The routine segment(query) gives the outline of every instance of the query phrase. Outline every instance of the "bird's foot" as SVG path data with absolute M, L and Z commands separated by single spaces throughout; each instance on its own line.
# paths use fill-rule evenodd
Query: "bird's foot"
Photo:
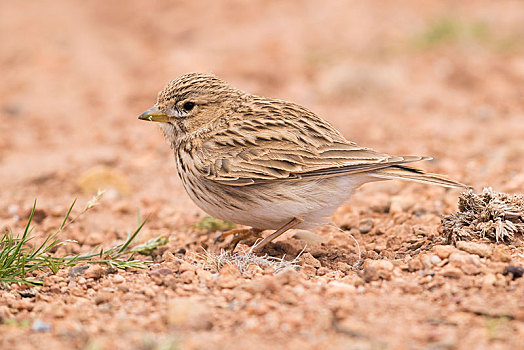
M 225 238 L 232 235 L 233 239 L 229 245 L 233 251 L 239 242 L 252 236 L 257 236 L 263 230 L 252 228 L 242 228 L 240 229 L 234 229 L 221 233 L 214 241 L 215 245 L 219 242 L 224 242 Z

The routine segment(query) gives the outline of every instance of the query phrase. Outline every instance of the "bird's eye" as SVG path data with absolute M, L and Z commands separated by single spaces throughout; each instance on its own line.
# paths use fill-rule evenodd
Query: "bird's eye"
M 190 102 L 186 102 L 183 104 L 183 108 L 184 110 L 189 112 L 190 111 L 194 108 L 195 104 L 196 103 Z

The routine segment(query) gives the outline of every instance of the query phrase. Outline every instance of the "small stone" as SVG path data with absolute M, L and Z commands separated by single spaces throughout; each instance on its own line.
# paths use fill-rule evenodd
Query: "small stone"
M 432 266 L 434 265 L 431 260 L 431 256 L 427 254 L 423 254 L 419 255 L 419 256 L 425 270 L 428 270 L 434 267 Z
M 374 212 L 384 214 L 388 213 L 390 210 L 390 202 L 386 200 L 376 200 L 369 205 L 370 209 Z
M 235 276 L 231 275 L 227 275 L 223 276 L 219 276 L 221 277 L 217 280 L 217 286 L 222 289 L 231 289 L 235 288 L 240 284 L 241 280 Z
M 294 268 L 288 267 L 277 273 L 275 277 L 277 278 L 279 284 L 284 285 L 289 285 L 293 286 L 297 284 L 298 282 L 298 273 Z
M 491 256 L 493 251 L 492 247 L 486 244 L 482 244 L 473 242 L 462 241 L 458 241 L 457 243 L 456 241 L 456 247 L 461 250 L 465 251 L 471 254 L 475 254 L 480 256 L 481 257 L 486 257 Z
M 35 209 L 33 213 L 33 217 L 32 220 L 37 223 L 42 223 L 42 222 L 48 215 L 49 214 L 45 211 L 47 210 L 39 209 Z M 29 218 L 32 212 L 32 210 L 30 209 L 25 213 L 24 218 L 27 219 Z
M 52 328 L 52 326 L 48 323 L 37 319 L 33 322 L 32 326 L 32 330 L 36 332 L 43 332 L 50 331 Z
M 508 265 L 504 271 L 504 275 L 511 274 L 513 280 L 520 278 L 524 275 L 524 267 L 520 266 Z
M 373 229 L 374 223 L 372 219 L 364 219 L 359 222 L 358 230 L 359 229 L 360 234 L 366 234 L 370 232 Z
M 436 255 L 432 255 L 430 258 L 430 260 L 433 265 L 437 265 L 442 261 L 440 257 Z
M 175 273 L 179 272 L 181 266 L 183 262 L 184 261 L 180 259 L 175 257 L 171 252 L 167 252 L 162 256 L 165 258 L 163 264 L 165 267 L 170 269 Z
M 260 266 L 253 264 L 251 265 L 249 265 L 247 269 L 244 273 L 245 276 L 253 278 L 254 277 L 258 275 L 262 275 L 263 274 L 263 270 Z
M 395 266 L 389 261 L 385 260 L 366 260 L 362 274 L 362 278 L 367 282 L 375 281 L 381 279 L 389 280 L 391 278 L 391 274 Z
M 352 268 L 353 267 L 345 262 L 341 261 L 336 264 L 336 269 L 342 272 L 346 272 L 345 273 L 351 270 Z
M 188 284 L 192 283 L 192 282 L 195 277 L 196 276 L 195 271 L 186 270 L 180 274 L 180 278 L 183 283 Z
M 422 287 L 415 281 L 406 281 L 396 278 L 398 279 L 396 279 L 392 281 L 394 285 L 402 289 L 403 292 L 410 294 L 418 294 L 422 291 Z
M 98 305 L 109 302 L 111 299 L 111 295 L 110 293 L 102 292 L 98 294 L 94 299 L 95 304 Z
M 207 306 L 204 302 L 194 298 L 176 298 L 169 301 L 167 313 L 167 323 L 183 328 L 186 328 L 198 331 L 199 330 L 207 330 L 212 328 L 212 319 L 211 315 L 212 309 Z
M 92 278 L 96 280 L 101 278 L 104 274 L 104 269 L 99 265 L 89 265 L 89 267 L 84 273 L 84 278 Z
M 377 245 L 374 247 L 374 251 L 378 253 L 379 253 L 386 250 L 387 249 L 386 245 Z
M 117 268 L 113 266 L 108 266 L 105 270 L 105 274 L 108 275 L 113 274 L 117 274 L 118 272 L 118 268 Z
M 511 260 L 511 255 L 508 248 L 505 246 L 499 245 L 494 248 L 493 253 L 493 261 L 510 262 Z
M 221 268 L 219 272 L 220 275 L 223 276 L 230 276 L 237 277 L 241 276 L 241 272 L 236 264 L 227 264 Z
M 321 265 L 320 261 L 315 258 L 308 252 L 305 252 L 307 253 L 303 253 L 300 257 L 299 260 L 302 265 L 308 265 L 312 266 L 316 268 L 319 268 Z
M 38 291 L 36 288 L 29 288 L 21 290 L 18 291 L 19 295 L 23 297 L 24 298 L 33 298 L 37 295 Z
M 375 281 L 379 279 L 379 275 L 378 271 L 373 265 L 369 264 L 365 266 L 362 272 L 362 278 L 367 282 Z
M 458 279 L 459 278 L 462 276 L 462 272 L 460 269 L 452 267 L 447 267 L 443 269 L 442 269 L 439 274 L 445 277 L 454 278 Z
M 263 294 L 265 290 L 265 286 L 262 280 L 260 279 L 256 279 L 243 284 L 242 288 L 247 292 L 254 295 L 257 294 Z
M 158 268 L 160 269 L 156 269 L 149 272 L 149 275 L 153 276 L 156 275 L 162 276 L 171 275 L 173 274 L 173 271 L 171 269 L 167 268 Z
M 25 299 L 17 300 L 13 303 L 13 308 L 17 310 L 26 310 L 31 311 L 35 305 L 30 301 L 34 299 L 29 299 L 23 298 Z
M 197 268 L 193 265 L 185 261 L 182 261 L 178 272 L 183 273 L 187 271 L 193 271 L 193 273 L 196 269 Z
M 247 283 L 243 284 L 243 289 L 251 294 L 265 294 L 274 292 L 279 289 L 279 285 L 276 279 L 273 275 L 268 275 L 258 278 Z
M 422 262 L 419 257 L 416 257 L 408 261 L 408 270 L 412 272 L 421 270 L 423 269 L 423 265 Z
M 394 266 L 390 261 L 386 260 L 377 260 L 375 263 L 375 267 L 377 267 L 379 271 L 379 275 L 381 279 L 389 280 L 391 277 L 391 273 L 393 272 Z
M 330 271 L 330 269 L 326 267 L 322 266 L 317 269 L 317 276 L 323 276 L 329 273 Z
M 12 315 L 11 314 L 9 311 L 9 307 L 6 305 L 0 305 L 0 318 L 1 320 L 5 320 L 11 318 Z
M 334 281 L 327 284 L 326 297 L 334 297 L 347 295 L 356 293 L 356 288 L 354 285 L 336 281 Z
M 154 298 L 152 297 L 156 296 L 156 292 L 150 287 L 143 287 L 141 291 L 144 295 L 150 298 Z
M 449 257 L 449 256 L 455 249 L 453 246 L 449 245 L 437 245 L 433 247 L 433 250 L 437 256 L 441 259 L 445 259 Z
M 390 203 L 390 207 L 389 212 L 394 214 L 408 211 L 414 204 L 414 203 L 413 199 L 408 197 L 402 196 L 395 196 L 391 198 Z
M 482 287 L 485 288 L 493 286 L 497 280 L 496 275 L 492 273 L 489 273 L 485 275 L 482 280 Z
M 129 288 L 124 284 L 119 284 L 116 286 L 117 290 L 118 290 L 124 293 L 125 293 L 129 292 Z
M 206 281 L 209 280 L 213 278 L 213 274 L 209 271 L 201 269 L 196 270 L 198 278 L 202 281 Z
M 481 272 L 479 267 L 472 263 L 468 263 L 461 265 L 460 268 L 462 271 L 468 275 L 475 275 L 480 273 Z
M 70 289 L 70 293 L 75 296 L 80 297 L 85 297 L 85 291 L 82 289 L 77 287 L 73 287 L 71 288 Z
M 80 266 L 74 266 L 68 274 L 69 277 L 74 278 L 75 278 L 84 274 L 86 270 L 90 268 L 90 266 L 88 265 L 82 265 Z
M 301 230 L 297 232 L 296 232 L 293 237 L 297 239 L 305 241 L 307 244 L 312 246 L 314 245 L 318 245 L 322 243 L 325 243 L 326 239 L 322 236 L 313 232 L 305 230 Z
M 419 284 L 414 281 L 409 281 L 411 282 L 407 282 L 402 286 L 402 290 L 407 293 L 412 294 L 418 294 L 422 292 L 422 288 Z
M 449 263 L 454 266 L 459 267 L 466 264 L 473 264 L 477 266 L 480 266 L 480 260 L 478 256 L 476 255 L 466 254 L 459 252 L 455 252 L 449 255 Z
M 305 264 L 301 267 L 300 271 L 303 276 L 307 278 L 312 277 L 310 276 L 315 276 L 316 274 L 317 269 L 311 265 Z
M 125 278 L 123 276 L 119 275 L 115 275 L 112 280 L 113 282 L 113 283 L 117 284 L 121 284 L 125 282 Z
M 178 259 L 176 259 L 176 258 L 171 251 L 166 251 L 162 256 L 163 261 L 166 262 L 173 262 Z
M 109 190 L 113 190 L 117 196 L 131 194 L 131 187 L 124 173 L 117 169 L 104 166 L 96 166 L 86 171 L 77 181 L 77 185 L 81 191 L 87 194 L 93 194 L 97 193 L 98 189 L 104 188 L 107 189 L 105 198 L 107 198 L 109 194 Z

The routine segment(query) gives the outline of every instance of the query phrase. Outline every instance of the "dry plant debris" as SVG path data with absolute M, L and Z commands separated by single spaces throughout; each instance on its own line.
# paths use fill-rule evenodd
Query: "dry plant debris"
M 218 272 L 227 265 L 235 265 L 241 273 L 246 272 L 250 266 L 257 266 L 263 269 L 270 268 L 276 273 L 277 273 L 287 268 L 298 270 L 300 267 L 297 262 L 300 257 L 302 252 L 297 255 L 293 260 L 289 261 L 285 260 L 285 256 L 278 258 L 266 255 L 258 256 L 253 252 L 254 248 L 250 248 L 252 249 L 233 252 L 222 250 L 218 254 L 205 250 L 203 254 L 196 254 L 196 260 L 202 264 L 202 268 L 210 271 L 214 273 Z
M 460 241 L 485 238 L 498 243 L 502 242 L 509 243 L 522 238 L 524 235 L 524 197 L 520 195 L 513 195 L 494 191 L 490 188 L 485 188 L 480 195 L 476 194 L 471 190 L 464 192 L 460 195 L 458 204 L 459 212 L 445 216 L 442 220 L 443 233 L 448 242 L 453 243 Z

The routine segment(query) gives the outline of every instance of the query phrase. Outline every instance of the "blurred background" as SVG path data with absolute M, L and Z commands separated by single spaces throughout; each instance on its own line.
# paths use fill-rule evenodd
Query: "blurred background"
M 174 206 L 195 208 L 182 193 L 170 151 L 156 125 L 136 120 L 138 115 L 155 103 L 157 94 L 169 80 L 190 71 L 211 72 L 249 92 L 290 100 L 306 106 L 339 128 L 351 140 L 387 153 L 432 155 L 436 160 L 422 166 L 429 170 L 441 172 L 479 188 L 489 185 L 498 190 L 522 192 L 524 184 L 524 112 L 524 1 L 518 1 L 334 1 L 217 1 L 52 1 L 0 1 L 0 171 L 1 201 L 27 206 L 37 197 L 52 204 L 92 191 L 92 187 L 83 188 L 79 182 L 92 167 L 104 165 L 125 175 L 125 185 L 115 185 L 120 194 L 131 193 L 144 203 L 164 200 Z M 386 184 L 387 189 L 407 185 Z

